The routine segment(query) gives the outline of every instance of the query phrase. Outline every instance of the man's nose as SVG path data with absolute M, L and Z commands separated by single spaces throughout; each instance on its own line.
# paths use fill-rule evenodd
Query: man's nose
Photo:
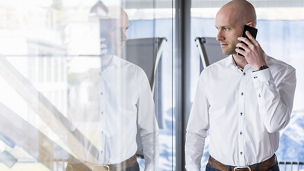
M 127 41 L 128 39 L 128 38 L 125 31 L 122 32 L 122 38 L 121 36 L 122 41 Z
M 221 41 L 225 39 L 224 38 L 222 34 L 222 31 L 218 31 L 218 33 L 216 39 L 217 41 Z

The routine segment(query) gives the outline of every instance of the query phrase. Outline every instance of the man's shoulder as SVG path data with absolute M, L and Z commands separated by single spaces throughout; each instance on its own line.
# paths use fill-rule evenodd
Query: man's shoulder
M 206 71 L 204 72 L 216 71 L 220 71 L 220 70 L 225 68 L 230 64 L 232 59 L 230 58 L 232 57 L 228 56 L 208 66 L 204 69 Z
M 114 59 L 116 63 L 117 64 L 123 69 L 125 69 L 129 71 L 135 71 L 142 70 L 142 68 L 135 64 L 123 58 L 116 56 L 114 56 Z
M 145 73 L 143 69 L 139 66 L 131 62 L 126 60 L 126 59 L 116 56 L 114 56 L 114 58 L 116 65 L 118 65 L 122 72 L 126 73 L 125 74 L 137 76 L 142 75 L 140 76 L 145 76 Z
M 226 70 L 228 69 L 232 59 L 229 56 L 222 59 L 210 65 L 203 69 L 203 70 L 200 75 L 200 79 L 210 80 L 208 79 L 216 77 L 219 75 L 222 75 L 224 71 L 225 72 L 229 72 Z
M 266 56 L 266 62 L 268 66 L 272 71 L 273 72 L 294 72 L 295 70 L 295 68 L 283 61 L 272 57 L 270 56 Z

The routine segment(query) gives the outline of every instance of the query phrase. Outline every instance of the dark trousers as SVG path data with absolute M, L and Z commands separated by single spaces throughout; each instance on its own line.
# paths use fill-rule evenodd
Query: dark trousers
M 139 165 L 137 161 L 136 163 L 135 163 L 131 166 L 121 171 L 140 171 Z
M 91 170 L 92 169 L 85 169 L 84 165 L 83 164 L 73 163 L 75 164 L 69 163 L 68 164 L 66 168 L 66 171 L 105 171 L 106 169 L 104 168 L 100 169 L 102 168 L 95 167 Z M 109 171 L 140 171 L 139 165 L 136 161 L 133 165 L 127 168 L 122 170 L 120 169 L 112 169 Z
M 206 171 L 220 171 L 218 170 L 213 167 L 208 163 L 206 166 Z M 279 167 L 278 164 L 275 164 L 275 165 L 268 169 L 267 171 L 279 171 Z M 233 169 L 229 169 L 231 170 L 227 170 L 229 171 L 233 171 Z

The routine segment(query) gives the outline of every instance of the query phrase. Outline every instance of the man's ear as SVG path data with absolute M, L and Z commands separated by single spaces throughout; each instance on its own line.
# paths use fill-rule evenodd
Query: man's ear
M 253 27 L 257 26 L 256 25 L 256 23 L 252 22 L 248 22 L 246 25 Z

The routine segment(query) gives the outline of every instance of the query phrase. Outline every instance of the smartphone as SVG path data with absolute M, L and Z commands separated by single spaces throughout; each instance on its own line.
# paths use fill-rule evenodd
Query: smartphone
M 252 36 L 256 39 L 257 34 L 258 30 L 255 28 L 247 25 L 244 25 L 242 35 L 242 37 L 246 37 L 245 38 L 249 39 L 245 33 L 247 31 L 249 31 Z M 240 42 L 243 43 L 246 45 L 248 45 L 242 41 Z M 243 56 L 243 55 L 238 53 L 238 55 Z M 239 48 L 243 50 L 245 49 L 241 48 Z

